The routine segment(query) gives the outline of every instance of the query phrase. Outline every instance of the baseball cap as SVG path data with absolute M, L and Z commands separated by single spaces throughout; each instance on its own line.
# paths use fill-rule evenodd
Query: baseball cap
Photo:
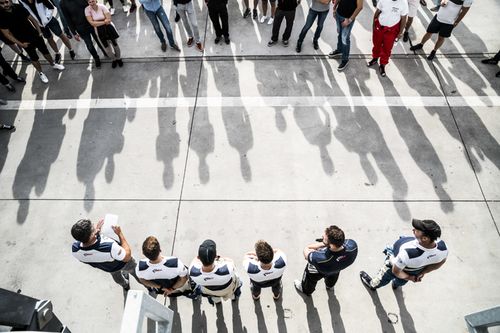
M 212 264 L 214 261 L 216 257 L 216 243 L 212 240 L 208 239 L 203 242 L 199 247 L 198 254 L 199 258 L 203 265 L 207 266 Z
M 416 229 L 421 231 L 427 236 L 434 240 L 440 237 L 441 235 L 441 230 L 439 226 L 435 221 L 431 220 L 426 220 L 412 219 L 412 226 Z

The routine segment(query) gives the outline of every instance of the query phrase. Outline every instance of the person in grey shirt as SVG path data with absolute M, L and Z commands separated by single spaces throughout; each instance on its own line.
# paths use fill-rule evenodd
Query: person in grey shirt
M 300 33 L 299 38 L 297 42 L 296 48 L 296 52 L 300 53 L 302 49 L 302 44 L 305 36 L 317 18 L 317 27 L 313 39 L 313 45 L 315 50 L 319 50 L 318 40 L 322 31 L 324 22 L 327 17 L 329 10 L 330 0 L 312 0 L 306 21 L 306 22 Z

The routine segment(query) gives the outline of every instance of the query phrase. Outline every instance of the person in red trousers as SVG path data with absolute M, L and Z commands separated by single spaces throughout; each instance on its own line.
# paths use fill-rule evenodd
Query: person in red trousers
M 377 8 L 374 15 L 373 22 L 373 40 L 372 59 L 368 62 L 367 66 L 370 67 L 376 64 L 380 60 L 379 70 L 382 77 L 386 77 L 385 68 L 389 61 L 394 43 L 397 38 L 401 38 L 406 23 L 408 11 L 408 4 L 407 0 L 379 0 L 377 4 Z

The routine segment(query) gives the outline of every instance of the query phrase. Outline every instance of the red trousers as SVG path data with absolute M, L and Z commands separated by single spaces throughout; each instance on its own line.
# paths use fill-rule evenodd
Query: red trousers
M 372 58 L 380 58 L 380 64 L 384 65 L 388 64 L 391 54 L 394 42 L 398 35 L 400 30 L 400 22 L 391 27 L 381 26 L 377 18 L 375 21 L 375 26 L 373 32 L 373 41 Z

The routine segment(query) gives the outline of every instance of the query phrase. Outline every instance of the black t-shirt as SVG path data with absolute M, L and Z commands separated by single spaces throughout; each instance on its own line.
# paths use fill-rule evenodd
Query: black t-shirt
M 297 5 L 297 0 L 278 0 L 278 5 L 277 5 L 280 10 L 287 11 L 291 11 L 295 10 L 298 4 Z
M 15 38 L 22 42 L 30 42 L 38 38 L 39 35 L 38 32 L 28 19 L 29 13 L 22 5 L 18 4 L 12 4 L 12 10 L 8 12 L 4 10 L 0 10 L 0 29 L 8 29 L 12 34 Z
M 356 242 L 348 238 L 344 243 L 344 249 L 338 252 L 333 252 L 327 247 L 322 248 L 312 252 L 308 256 L 308 263 L 314 266 L 318 272 L 326 276 L 329 276 L 335 274 L 351 265 L 357 257 L 358 250 Z
M 357 1 L 355 0 L 340 0 L 340 1 L 337 8 L 337 13 L 341 16 L 346 18 L 350 18 L 356 9 L 357 7 Z

